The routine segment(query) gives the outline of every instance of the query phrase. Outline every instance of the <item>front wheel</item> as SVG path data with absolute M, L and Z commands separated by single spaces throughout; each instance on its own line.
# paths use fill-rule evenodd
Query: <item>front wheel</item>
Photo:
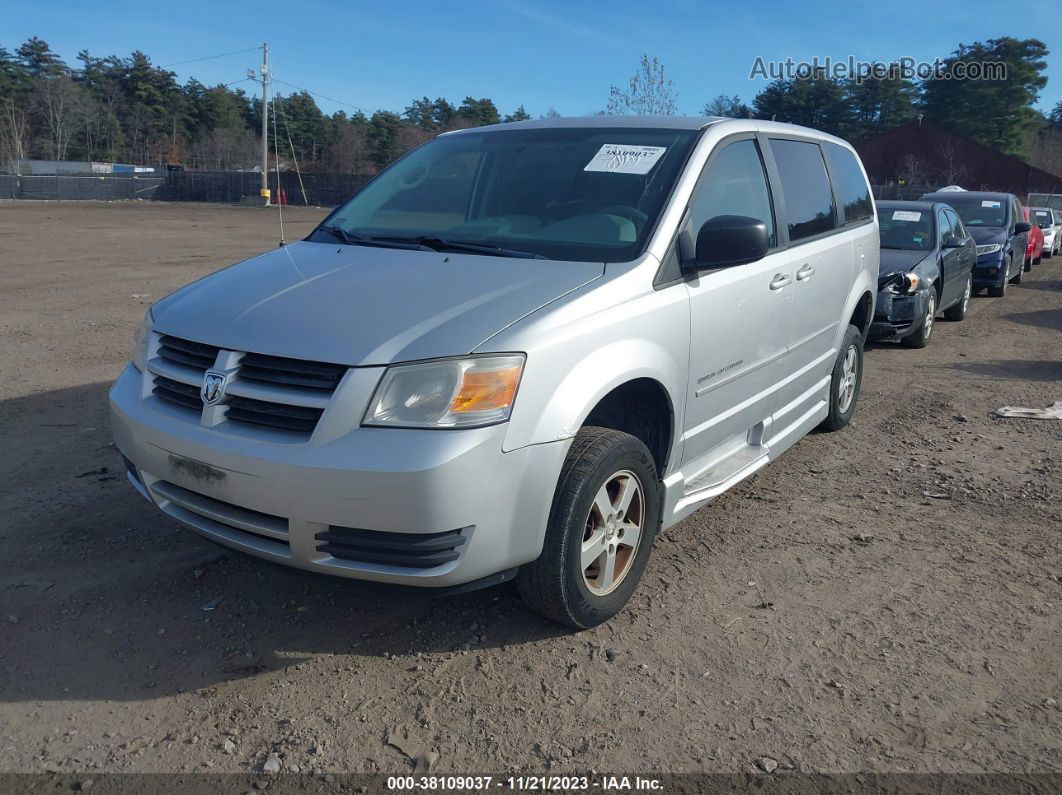
M 945 310 L 944 315 L 947 320 L 952 322 L 965 320 L 972 292 L 972 273 L 968 278 L 963 294 L 959 302 Z
M 584 427 L 578 432 L 568 454 L 557 485 L 541 556 L 521 569 L 516 580 L 519 592 L 529 606 L 556 622 L 581 630 L 606 622 L 626 605 L 645 569 L 660 519 L 660 488 L 656 467 L 650 452 L 639 439 L 619 431 L 596 427 Z
M 928 345 L 933 328 L 936 312 L 936 295 L 934 290 L 931 290 L 926 298 L 926 306 L 922 321 L 917 331 L 901 340 L 902 344 L 908 347 L 915 348 L 923 348 Z
M 1003 277 L 999 285 L 993 285 L 988 288 L 987 293 L 990 297 L 1004 297 L 1006 293 L 1011 260 L 1008 259 L 1004 265 L 1004 272 Z
M 825 431 L 836 431 L 848 425 L 854 412 L 860 388 L 863 362 L 863 338 L 858 328 L 850 324 L 847 328 L 832 374 L 829 397 L 829 413 L 820 426 Z

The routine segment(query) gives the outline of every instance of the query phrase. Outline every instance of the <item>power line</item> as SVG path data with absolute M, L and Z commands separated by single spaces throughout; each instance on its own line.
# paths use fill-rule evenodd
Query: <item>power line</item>
M 159 68 L 169 68 L 175 66 L 193 63 L 235 55 L 254 51 L 260 49 L 260 47 L 253 47 L 245 49 L 193 59 L 163 65 Z
M 271 77 L 272 82 L 280 83 L 300 90 L 313 96 L 321 98 L 335 103 L 341 105 L 352 108 L 360 112 L 366 113 L 367 112 L 364 108 L 345 102 L 336 99 L 323 94 L 318 93 L 292 83 Z

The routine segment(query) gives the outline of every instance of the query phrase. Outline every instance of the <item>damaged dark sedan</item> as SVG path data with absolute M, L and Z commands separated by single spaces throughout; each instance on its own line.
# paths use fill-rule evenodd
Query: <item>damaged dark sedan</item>
M 881 201 L 877 203 L 881 252 L 877 301 L 869 336 L 881 340 L 897 340 L 910 347 L 920 348 L 928 345 L 936 316 L 942 312 L 948 320 L 961 321 L 965 316 L 973 288 L 972 272 L 976 258 L 976 244 L 953 208 L 940 202 Z

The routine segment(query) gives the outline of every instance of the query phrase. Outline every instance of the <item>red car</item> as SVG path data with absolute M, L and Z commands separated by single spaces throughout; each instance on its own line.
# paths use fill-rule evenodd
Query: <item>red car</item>
M 1028 237 L 1028 243 L 1024 261 L 1024 271 L 1029 272 L 1034 264 L 1039 264 L 1042 257 L 1044 242 L 1044 235 L 1038 224 L 1035 220 L 1030 221 L 1030 209 L 1027 207 L 1022 207 L 1024 220 L 1032 225 Z

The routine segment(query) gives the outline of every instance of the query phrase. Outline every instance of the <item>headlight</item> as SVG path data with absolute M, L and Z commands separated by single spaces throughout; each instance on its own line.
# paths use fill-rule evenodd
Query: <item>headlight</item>
M 976 254 L 979 256 L 988 254 L 992 254 L 1000 252 L 1002 248 L 1002 244 L 990 244 L 986 245 L 976 246 Z
M 887 292 L 894 294 L 903 295 L 913 294 L 917 289 L 920 283 L 920 278 L 916 273 L 907 273 L 895 274 L 891 279 L 882 289 Z
M 134 336 L 134 350 L 132 356 L 132 363 L 141 373 L 145 370 L 149 344 L 151 332 L 153 327 L 153 318 L 152 311 L 149 307 L 141 323 Z
M 389 367 L 377 388 L 363 421 L 363 425 L 419 428 L 468 428 L 508 421 L 526 357 L 521 354 L 442 360 Z

